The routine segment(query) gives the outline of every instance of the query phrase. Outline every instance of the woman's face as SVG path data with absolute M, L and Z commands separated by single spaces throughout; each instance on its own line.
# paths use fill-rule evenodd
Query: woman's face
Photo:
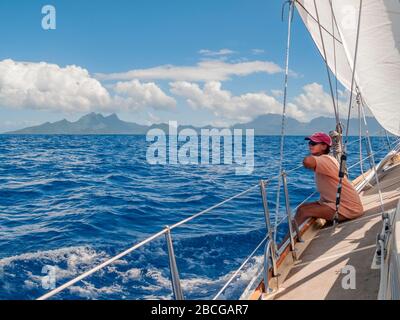
M 322 154 L 323 154 L 327 147 L 327 145 L 323 143 L 316 143 L 312 141 L 309 141 L 309 150 L 312 155 L 318 156 Z

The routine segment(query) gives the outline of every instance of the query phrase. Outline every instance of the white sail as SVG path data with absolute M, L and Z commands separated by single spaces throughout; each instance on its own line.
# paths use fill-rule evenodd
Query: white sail
M 351 84 L 352 70 L 350 66 L 345 52 L 340 34 L 337 28 L 335 18 L 332 14 L 332 9 L 329 1 L 321 0 L 316 0 L 316 7 L 314 4 L 314 0 L 300 0 L 295 3 L 299 13 L 311 36 L 322 56 L 325 61 L 325 55 L 328 65 L 339 81 L 350 91 Z M 323 41 L 325 48 L 325 54 L 324 53 L 321 37 L 322 32 Z M 319 23 L 321 26 L 321 31 L 320 33 Z
M 355 82 L 358 87 L 367 106 L 380 124 L 391 133 L 400 136 L 400 2 L 396 0 L 323 0 L 297 0 L 296 5 L 303 20 L 322 54 L 323 54 L 318 24 L 315 20 L 316 16 L 315 4 L 318 12 L 320 24 L 324 27 L 324 41 L 327 53 L 327 61 L 330 68 L 334 73 L 333 46 L 328 44 L 332 42 L 332 31 L 338 32 L 340 36 L 337 41 L 336 54 L 337 78 L 348 90 L 351 84 L 351 74 L 354 62 L 360 3 L 362 3 L 358 47 L 355 70 Z M 332 18 L 336 23 L 336 30 L 332 30 Z

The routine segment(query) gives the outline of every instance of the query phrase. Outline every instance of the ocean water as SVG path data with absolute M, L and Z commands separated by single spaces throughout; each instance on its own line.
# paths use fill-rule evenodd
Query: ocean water
M 149 144 L 143 136 L 0 136 L 0 299 L 35 299 L 46 292 L 46 265 L 53 268 L 58 286 L 156 232 L 240 192 L 257 183 L 259 179 L 273 176 L 278 173 L 279 146 L 280 138 L 275 136 L 255 137 L 254 151 L 255 167 L 252 175 L 235 175 L 235 165 L 149 165 L 146 160 L 146 151 Z M 172 231 L 176 256 L 185 298 L 194 299 L 209 299 L 213 297 L 263 238 L 266 231 L 259 188 L 254 191 L 188 223 Z M 172 294 L 165 238 L 161 237 L 57 295 L 55 299 L 172 299 Z M 289 174 L 288 181 L 292 209 L 314 191 L 313 174 L 304 168 Z M 284 167 L 288 170 L 300 164 L 308 149 L 303 137 L 286 137 Z M 225 292 L 222 298 L 237 299 L 262 261 L 261 250 Z M 373 149 L 378 150 L 376 162 L 387 153 L 385 138 L 373 137 Z M 274 215 L 276 179 L 268 185 L 268 198 Z M 358 142 L 349 145 L 349 165 L 358 161 Z M 281 239 L 287 231 L 287 223 L 279 226 L 277 238 Z M 349 174 L 353 178 L 361 172 L 358 165 Z M 284 215 L 283 200 L 280 215 Z M 351 137 L 350 143 L 357 138 Z

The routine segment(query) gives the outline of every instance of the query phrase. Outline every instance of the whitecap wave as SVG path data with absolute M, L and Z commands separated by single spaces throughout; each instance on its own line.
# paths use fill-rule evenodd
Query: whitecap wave
M 122 299 L 131 296 L 132 290 L 135 287 L 142 292 L 142 299 L 172 299 L 171 282 L 168 269 L 158 269 L 150 264 L 139 267 L 132 265 L 130 261 L 121 259 L 109 266 L 97 272 L 98 278 L 106 279 L 106 283 L 98 284 L 98 281 L 84 280 L 68 289 L 70 295 L 88 299 L 106 299 L 109 295 Z M 9 272 L 7 276 L 7 283 L 3 283 L 2 289 L 16 287 L 12 285 L 16 276 L 9 273 L 18 271 L 18 277 L 23 278 L 22 285 L 26 291 L 42 290 L 42 280 L 44 275 L 40 272 L 40 268 L 36 268 L 36 273 L 25 267 L 33 262 L 40 266 L 49 265 L 54 267 L 58 285 L 101 263 L 110 257 L 105 251 L 99 250 L 86 246 L 77 246 L 22 254 L 0 259 L 0 268 Z M 201 297 L 209 299 L 213 297 L 231 277 L 235 271 L 230 272 L 217 278 L 211 278 L 189 274 L 182 274 L 181 279 L 182 288 L 186 297 Z M 221 298 L 229 299 L 237 292 L 237 288 L 245 286 L 253 277 L 262 262 L 262 255 L 253 258 L 239 274 L 225 291 Z M 239 267 L 240 261 L 224 261 L 224 263 L 233 263 Z M 167 254 L 162 250 L 157 252 L 162 255 Z M 207 257 L 205 252 L 203 258 Z

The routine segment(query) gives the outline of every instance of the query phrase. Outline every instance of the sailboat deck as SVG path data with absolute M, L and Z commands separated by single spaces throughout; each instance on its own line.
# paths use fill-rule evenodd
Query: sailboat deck
M 347 300 L 366 299 L 377 299 L 379 287 L 379 269 L 371 269 L 376 245 L 376 237 L 382 228 L 381 211 L 378 189 L 374 182 L 360 193 L 366 213 L 358 219 L 342 223 L 335 228 L 327 227 L 320 229 L 311 228 L 303 235 L 304 243 L 297 244 L 299 260 L 294 263 L 283 263 L 279 271 L 282 276 L 271 280 L 271 286 L 276 288 L 276 281 L 281 282 L 277 291 L 273 294 L 268 296 L 268 299 L 319 299 L 343 299 Z M 385 208 L 385 212 L 394 209 L 400 197 L 400 165 L 397 165 L 380 174 L 380 182 Z M 342 282 L 349 285 L 348 274 L 355 270 L 355 288 L 344 289 Z M 292 260 L 291 256 L 286 258 Z

